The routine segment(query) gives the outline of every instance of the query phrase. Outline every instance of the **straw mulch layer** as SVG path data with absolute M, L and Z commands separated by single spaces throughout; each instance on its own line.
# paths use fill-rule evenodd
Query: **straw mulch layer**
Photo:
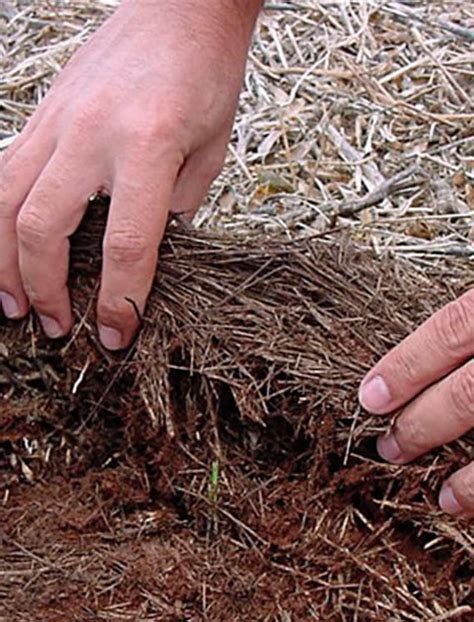
M 117 357 L 103 351 L 97 341 L 94 317 L 104 205 L 99 203 L 74 242 L 72 288 L 77 322 L 72 338 L 56 345 L 44 340 L 33 318 L 18 326 L 0 321 L 0 622 L 197 620 L 366 621 L 472 620 L 473 614 L 473 525 L 445 517 L 436 506 L 440 482 L 471 459 L 472 435 L 401 468 L 381 463 L 373 439 L 389 425 L 388 418 L 372 418 L 358 408 L 356 388 L 370 365 L 434 311 L 472 285 L 474 223 L 472 69 L 473 7 L 464 0 L 429 2 L 300 0 L 268 3 L 257 29 L 226 167 L 197 218 L 198 232 L 173 223 L 164 246 L 158 279 L 137 343 L 130 353 Z M 0 0 L 0 151 L 8 147 L 43 97 L 61 66 L 110 13 L 114 0 Z
M 71 339 L 55 345 L 43 340 L 33 319 L 19 327 L 5 322 L 0 327 L 2 408 L 0 413 L 1 533 L 0 609 L 5 620 L 310 620 L 408 620 L 469 619 L 472 608 L 472 531 L 467 523 L 450 520 L 437 509 L 436 496 L 443 478 L 469 461 L 469 439 L 452 444 L 404 468 L 382 464 L 375 453 L 373 437 L 389 423 L 360 412 L 357 402 L 357 384 L 374 360 L 469 283 L 458 283 L 455 289 L 400 262 L 376 260 L 343 238 L 337 243 L 318 238 L 299 240 L 223 237 L 172 226 L 162 253 L 161 267 L 139 339 L 129 354 L 114 358 L 101 350 L 95 335 L 93 314 L 102 230 L 94 215 L 73 243 L 73 289 L 76 294 L 77 327 Z

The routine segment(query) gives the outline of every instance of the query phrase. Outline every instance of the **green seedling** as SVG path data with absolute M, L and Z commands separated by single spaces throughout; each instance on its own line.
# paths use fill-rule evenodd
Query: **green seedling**
M 209 499 L 213 504 L 217 501 L 219 481 L 219 463 L 217 460 L 212 462 L 210 480 L 208 493 Z

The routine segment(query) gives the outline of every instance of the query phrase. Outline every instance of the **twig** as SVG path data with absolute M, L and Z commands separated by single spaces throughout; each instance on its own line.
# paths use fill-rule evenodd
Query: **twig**
M 407 179 L 416 173 L 420 172 L 419 166 L 415 164 L 402 171 L 398 172 L 390 178 L 385 180 L 376 188 L 361 199 L 357 201 L 347 203 L 340 206 L 335 209 L 332 215 L 333 219 L 340 217 L 348 217 L 356 214 L 363 210 L 378 204 L 382 202 L 394 193 L 413 185 L 414 181 L 410 181 L 407 185 Z M 336 225 L 334 220 L 333 220 L 332 226 Z
M 398 17 L 417 21 L 427 26 L 436 27 L 449 32 L 454 35 L 465 39 L 470 42 L 474 42 L 474 29 L 465 28 L 461 26 L 447 22 L 438 18 L 429 18 L 425 16 L 421 16 L 410 10 L 408 7 L 397 2 L 389 2 L 381 6 L 381 10 L 392 13 Z

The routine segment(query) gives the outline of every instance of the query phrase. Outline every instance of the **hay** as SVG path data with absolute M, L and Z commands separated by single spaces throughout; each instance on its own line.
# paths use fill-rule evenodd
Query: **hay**
M 473 170 L 472 46 L 465 32 L 474 32 L 474 16 L 470 4 L 460 0 L 427 3 L 359 1 L 349 2 L 307 0 L 287 3 L 270 3 L 261 18 L 250 57 L 241 104 L 224 173 L 214 185 L 209 200 L 197 217 L 198 226 L 311 232 L 330 228 L 333 209 L 354 205 L 395 176 L 417 167 L 416 174 L 409 177 L 387 197 L 383 194 L 356 219 L 349 214 L 339 222 L 353 229 L 364 246 L 407 256 L 423 265 L 458 256 L 465 258 L 473 255 L 474 217 Z M 43 96 L 60 67 L 110 13 L 112 2 L 70 0 L 66 3 L 59 0 L 2 0 L 4 23 L 2 70 L 0 76 L 0 149 L 9 144 Z
M 403 467 L 381 463 L 372 439 L 388 425 L 386 419 L 369 417 L 357 407 L 357 384 L 372 364 L 427 316 L 474 283 L 465 263 L 472 256 L 471 103 L 463 96 L 469 92 L 471 13 L 464 3 L 451 2 L 443 15 L 441 4 L 312 3 L 271 7 L 262 20 L 253 51 L 228 166 L 199 217 L 197 231 L 172 222 L 161 256 L 160 270 L 139 338 L 130 353 L 119 357 L 104 352 L 97 341 L 94 317 L 105 202 L 97 201 L 73 242 L 71 285 L 77 322 L 71 338 L 55 345 L 42 338 L 32 317 L 19 326 L 0 320 L 0 619 L 9 620 L 470 620 L 472 611 L 473 526 L 442 515 L 435 500 L 442 480 L 470 459 L 472 437 L 467 437 Z M 109 11 L 101 3 L 10 2 L 13 12 L 6 14 L 0 116 L 5 147 L 39 100 L 59 65 Z

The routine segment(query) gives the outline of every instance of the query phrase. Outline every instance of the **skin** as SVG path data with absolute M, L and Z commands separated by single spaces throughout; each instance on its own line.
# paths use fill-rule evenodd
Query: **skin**
M 68 63 L 22 133 L 0 160 L 0 300 L 6 317 L 20 320 L 33 306 L 48 337 L 59 338 L 69 333 L 73 322 L 67 285 L 69 237 L 79 226 L 90 197 L 99 190 L 111 196 L 111 207 L 103 247 L 103 270 L 97 310 L 98 329 L 103 345 L 113 351 L 128 347 L 138 327 L 135 309 L 126 299 L 131 299 L 143 313 L 157 265 L 159 247 L 170 211 L 191 219 L 206 195 L 211 182 L 220 171 L 235 116 L 252 30 L 264 0 L 124 0 L 113 16 Z M 382 457 L 401 465 L 432 449 L 461 436 L 474 426 L 474 289 L 435 315 L 376 365 L 361 384 L 360 401 L 368 411 L 385 415 L 401 409 L 394 429 L 377 443 Z M 473 462 L 447 480 L 440 494 L 440 507 L 453 514 L 474 517 L 474 467 Z
M 67 286 L 69 246 L 68 237 L 76 230 L 84 214 L 90 196 L 100 190 L 110 195 L 112 201 L 103 250 L 104 265 L 97 314 L 100 338 L 105 346 L 115 351 L 129 345 L 137 328 L 137 314 L 126 298 L 132 299 L 143 313 L 158 261 L 158 250 L 170 212 L 182 212 L 190 219 L 207 193 L 209 185 L 221 169 L 238 102 L 251 35 L 262 2 L 253 0 L 125 0 L 114 15 L 69 62 L 17 141 L 0 161 L 0 289 L 5 313 L 12 319 L 24 316 L 32 304 L 48 337 L 63 337 L 72 327 L 72 314 Z
M 444 307 L 389 353 L 371 370 L 362 383 L 360 390 L 360 403 L 371 413 L 384 415 L 399 411 L 395 424 L 389 432 L 378 439 L 378 453 L 392 464 L 405 464 L 433 449 L 459 438 L 474 427 L 474 288 L 457 300 Z M 442 510 L 457 516 L 474 517 L 474 461 L 449 477 L 440 491 L 439 502 Z

